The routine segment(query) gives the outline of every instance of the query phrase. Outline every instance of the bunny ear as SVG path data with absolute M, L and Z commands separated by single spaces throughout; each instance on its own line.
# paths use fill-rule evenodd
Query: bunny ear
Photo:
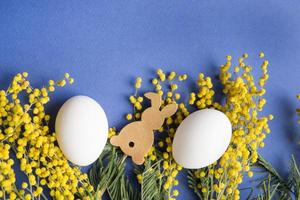
M 118 136 L 112 136 L 110 140 L 110 143 L 114 146 L 119 146 L 119 141 Z
M 149 99 L 151 100 L 151 107 L 160 108 L 161 104 L 161 96 L 157 93 L 151 92 L 147 92 L 149 93 L 145 93 L 144 96 Z
M 174 103 L 172 104 L 170 104 L 164 107 L 161 112 L 162 112 L 165 117 L 167 117 L 171 116 L 177 111 L 178 105 Z

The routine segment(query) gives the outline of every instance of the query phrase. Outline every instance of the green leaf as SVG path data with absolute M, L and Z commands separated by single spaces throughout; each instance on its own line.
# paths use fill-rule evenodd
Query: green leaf
M 198 199 L 203 199 L 203 195 L 202 194 L 197 187 L 199 181 L 198 180 L 194 173 L 196 171 L 194 170 L 189 170 L 187 171 L 188 175 L 187 174 L 188 183 L 189 187 L 193 189 L 194 193 L 200 198 Z
M 288 182 L 289 187 L 293 189 L 293 192 L 296 198 L 299 199 L 300 199 L 300 172 L 296 162 L 294 156 L 292 156 L 290 164 L 290 172 Z
M 160 200 L 164 198 L 164 194 L 163 196 L 161 185 L 162 187 L 162 181 L 158 176 L 159 173 L 160 175 L 160 161 L 157 162 L 152 165 L 151 166 L 150 162 L 146 161 L 145 166 L 145 168 L 142 174 L 141 193 L 141 200 Z
M 275 185 L 272 184 L 272 179 L 271 175 L 269 175 L 267 180 L 263 181 L 261 185 L 262 194 L 258 195 L 257 199 L 260 200 L 271 200 L 275 197 L 277 190 L 279 186 L 279 184 Z
M 120 152 L 118 152 L 115 148 L 108 144 L 101 155 L 93 165 L 89 172 L 89 178 L 91 183 L 96 190 L 94 197 L 94 199 L 101 199 L 103 195 L 106 191 L 112 200 L 127 200 L 136 199 L 138 194 L 131 186 L 126 176 L 125 171 L 125 162 L 126 156 L 122 156 Z
M 293 189 L 289 186 L 291 185 L 289 180 L 287 180 L 283 179 L 273 166 L 267 161 L 259 154 L 257 163 L 253 166 L 261 170 L 262 172 L 267 174 L 267 177 L 263 178 L 260 182 L 258 186 L 262 191 L 262 193 L 256 198 L 263 200 L 275 198 L 275 196 L 279 199 L 283 199 L 285 200 L 292 199 L 291 194 Z

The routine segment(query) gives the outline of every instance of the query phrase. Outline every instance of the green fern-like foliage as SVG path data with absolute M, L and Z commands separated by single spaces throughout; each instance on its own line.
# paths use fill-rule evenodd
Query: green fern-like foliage
M 96 191 L 94 195 L 94 199 L 101 199 L 105 192 L 107 192 L 110 198 L 114 200 L 124 199 L 125 200 L 138 199 L 137 197 L 138 193 L 133 189 L 125 173 L 125 162 L 126 156 L 124 156 L 113 147 L 109 144 L 108 144 L 101 155 L 98 159 L 93 165 L 89 172 L 89 178 Z
M 89 178 L 96 191 L 92 198 L 95 200 L 100 200 L 106 191 L 111 200 L 162 200 L 167 199 L 167 195 L 168 196 L 162 188 L 163 181 L 161 177 L 161 169 L 160 167 L 161 161 L 158 161 L 153 164 L 151 161 L 147 160 L 144 166 L 136 169 L 137 174 L 142 174 L 142 181 L 139 190 L 135 189 L 129 181 L 126 175 L 125 169 L 126 163 L 125 161 L 126 157 L 114 147 L 108 144 L 101 155 L 98 159 L 93 165 L 89 172 Z
M 289 175 L 287 179 L 282 178 L 273 166 L 260 155 L 259 156 L 258 161 L 254 166 L 262 172 L 267 175 L 262 179 L 258 185 L 261 191 L 261 193 L 254 199 L 263 200 L 279 199 L 281 200 L 300 199 L 300 172 L 296 162 L 294 156 L 292 156 L 290 163 Z
M 278 187 L 281 185 L 278 183 L 276 185 L 272 183 L 272 176 L 270 175 L 268 175 L 268 179 L 263 181 L 260 186 L 261 190 L 261 195 L 260 193 L 257 197 L 257 200 L 270 200 L 274 198 L 275 198 L 276 192 L 278 191 Z
M 300 199 L 300 174 L 299 167 L 298 167 L 296 162 L 294 156 L 292 156 L 290 167 L 290 173 L 288 181 L 289 188 L 292 190 L 295 197 L 295 199 Z
M 162 179 L 159 178 L 160 172 L 160 161 L 156 162 L 157 163 L 150 165 L 152 164 L 148 161 L 146 161 L 145 166 L 142 173 L 141 192 L 141 196 L 140 196 L 142 200 L 160 200 L 164 199 L 164 196 L 162 190 Z

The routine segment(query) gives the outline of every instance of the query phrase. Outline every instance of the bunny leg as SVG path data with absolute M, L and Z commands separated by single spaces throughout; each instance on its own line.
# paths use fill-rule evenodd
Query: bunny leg
M 143 164 L 145 160 L 144 161 L 144 156 L 139 155 L 136 155 L 132 156 L 132 159 L 135 164 L 139 165 Z

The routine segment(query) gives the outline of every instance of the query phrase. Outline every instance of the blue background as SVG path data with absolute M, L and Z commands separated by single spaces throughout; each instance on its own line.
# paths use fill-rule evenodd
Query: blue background
M 132 86 L 135 76 L 141 76 L 147 78 L 152 77 L 154 70 L 160 67 L 167 71 L 174 69 L 179 72 L 189 74 L 192 80 L 196 80 L 197 75 L 200 71 L 213 76 L 218 75 L 218 66 L 223 63 L 227 54 L 231 54 L 236 58 L 246 51 L 250 56 L 250 63 L 258 64 L 259 60 L 256 55 L 263 50 L 270 61 L 270 79 L 267 85 L 267 98 L 268 102 L 264 113 L 271 113 L 276 117 L 271 123 L 271 134 L 266 140 L 266 146 L 261 152 L 267 159 L 271 161 L 282 174 L 286 175 L 290 155 L 295 154 L 300 161 L 300 147 L 297 143 L 300 138 L 295 110 L 300 104 L 295 97 L 300 90 L 300 2 L 296 0 L 283 0 L 215 1 L 204 0 L 192 1 L 54 1 L 2 1 L 0 3 L 0 84 L 2 88 L 7 87 L 11 77 L 16 73 L 22 71 L 28 71 L 33 84 L 41 87 L 48 79 L 60 77 L 66 72 L 70 72 L 75 79 L 75 85 L 60 90 L 53 96 L 53 100 L 48 107 L 48 111 L 55 114 L 64 101 L 73 95 L 84 94 L 93 97 L 103 106 L 107 114 L 110 126 L 122 127 L 125 123 L 124 115 L 132 110 L 126 98 L 133 91 Z M 180 187 L 181 192 L 180 199 L 194 199 L 192 192 L 183 183 Z M 246 187 L 249 181 L 245 181 L 242 187 Z M 259 70 L 254 70 L 258 77 Z M 145 89 L 150 88 L 148 83 Z M 242 198 L 247 194 L 242 193 Z

